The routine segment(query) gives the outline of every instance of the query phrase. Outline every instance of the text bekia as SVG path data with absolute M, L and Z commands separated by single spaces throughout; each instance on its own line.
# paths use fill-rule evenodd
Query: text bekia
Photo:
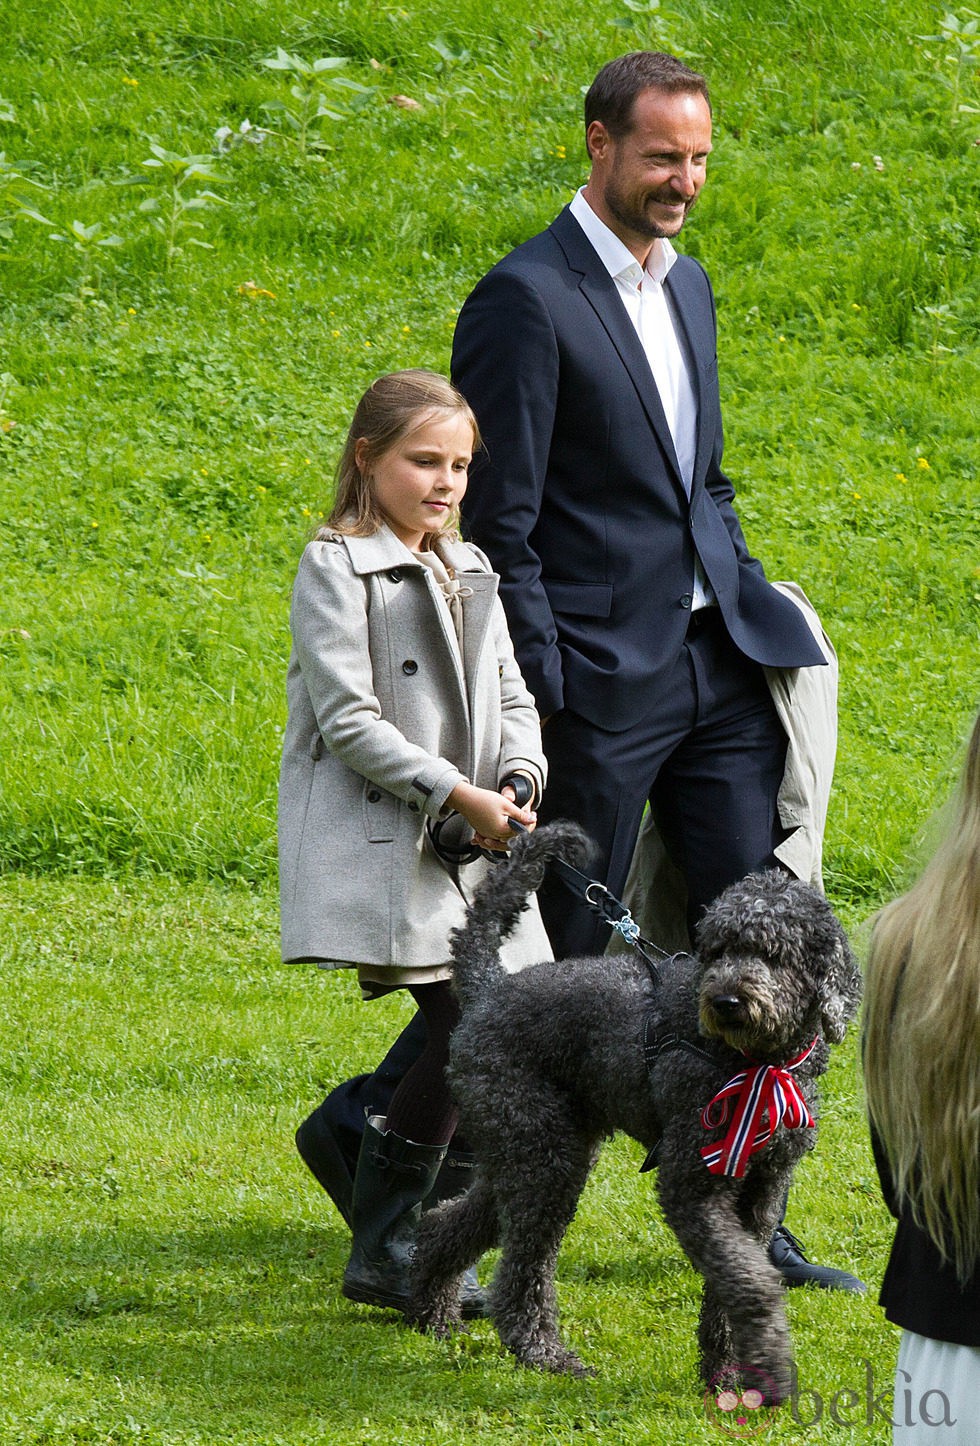
M 841 1385 L 831 1395 L 801 1386 L 795 1366 L 789 1405 L 793 1421 L 802 1426 L 812 1426 L 825 1418 L 840 1426 L 870 1425 L 880 1422 L 893 1426 L 913 1427 L 919 1425 L 941 1428 L 956 1425 L 948 1397 L 941 1389 L 929 1388 L 916 1397 L 903 1381 L 911 1383 L 911 1377 L 903 1370 L 898 1370 L 894 1390 L 891 1384 L 877 1392 L 871 1362 L 864 1360 L 864 1389 Z

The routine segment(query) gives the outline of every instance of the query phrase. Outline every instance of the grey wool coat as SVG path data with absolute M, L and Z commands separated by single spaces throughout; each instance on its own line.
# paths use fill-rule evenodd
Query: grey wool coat
M 448 932 L 463 921 L 467 894 L 490 865 L 479 860 L 458 870 L 462 886 L 433 852 L 424 824 L 447 816 L 446 799 L 461 779 L 492 789 L 512 770 L 524 770 L 543 790 L 546 769 L 535 707 L 518 669 L 497 592 L 498 578 L 477 548 L 444 538 L 438 548 L 463 585 L 463 667 L 451 614 L 433 573 L 385 526 L 371 537 L 334 536 L 308 544 L 299 565 L 291 606 L 292 653 L 287 678 L 288 711 L 279 787 L 279 852 L 283 960 L 407 967 L 432 966 L 448 959 Z M 536 908 L 525 914 L 511 942 L 511 968 L 552 956 Z

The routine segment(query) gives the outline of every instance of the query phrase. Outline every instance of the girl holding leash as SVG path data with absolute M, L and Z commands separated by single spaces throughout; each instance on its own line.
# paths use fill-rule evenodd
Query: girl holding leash
M 975 1446 L 980 1395 L 980 717 L 976 718 L 951 822 L 931 862 L 911 890 L 879 913 L 872 936 L 865 991 L 864 1065 L 875 1155 L 886 1203 L 898 1224 L 880 1295 L 887 1318 L 903 1328 L 896 1373 L 893 1418 L 895 1446 L 924 1441 Z
M 504 851 L 514 825 L 532 828 L 545 774 L 538 715 L 517 667 L 497 591 L 498 580 L 482 553 L 458 539 L 458 508 L 479 436 L 472 410 L 444 377 L 414 369 L 381 377 L 366 391 L 356 409 L 338 471 L 336 500 L 329 519 L 303 553 L 291 600 L 292 653 L 287 680 L 288 712 L 279 789 L 279 843 L 283 959 L 356 970 L 366 999 L 407 988 L 426 1022 L 428 1043 L 389 1101 L 387 1116 L 369 1118 L 359 1153 L 351 1206 L 353 1246 L 342 1290 L 351 1299 L 401 1308 L 407 1299 L 411 1247 L 422 1202 L 432 1188 L 457 1125 L 445 1076 L 450 1034 L 458 1018 L 449 962 L 448 932 L 463 922 L 467 892 L 488 864 L 457 865 L 471 844 Z M 523 915 L 511 945 L 514 961 L 551 957 L 536 907 Z M 472 1281 L 470 1306 L 473 1314 L 483 1309 Z

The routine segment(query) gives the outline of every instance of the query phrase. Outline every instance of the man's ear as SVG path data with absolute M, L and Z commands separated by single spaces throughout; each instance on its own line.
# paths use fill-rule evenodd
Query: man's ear
M 592 160 L 604 160 L 607 154 L 611 138 L 603 122 L 599 120 L 593 120 L 588 127 L 586 134 L 586 144 L 589 155 Z

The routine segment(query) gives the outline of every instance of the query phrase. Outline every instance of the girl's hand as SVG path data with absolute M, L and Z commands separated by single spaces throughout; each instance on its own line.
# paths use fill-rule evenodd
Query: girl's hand
M 508 821 L 513 818 L 530 831 L 536 825 L 536 812 L 527 808 L 518 808 L 513 800 L 513 791 L 508 788 L 501 792 L 479 788 L 467 782 L 462 782 L 453 789 L 447 800 L 448 805 L 461 814 L 474 830 L 474 841 L 478 846 L 504 852 L 515 834 Z

